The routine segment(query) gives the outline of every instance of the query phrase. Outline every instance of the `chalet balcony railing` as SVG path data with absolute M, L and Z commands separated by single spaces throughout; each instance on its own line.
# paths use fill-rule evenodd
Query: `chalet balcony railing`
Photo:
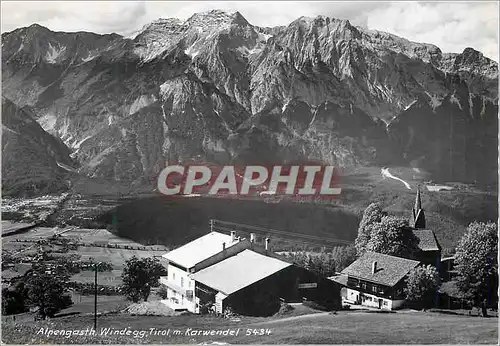
M 171 289 L 176 292 L 177 292 L 180 294 L 186 295 L 186 289 L 176 284 L 169 281 L 167 277 L 160 277 L 160 283 Z

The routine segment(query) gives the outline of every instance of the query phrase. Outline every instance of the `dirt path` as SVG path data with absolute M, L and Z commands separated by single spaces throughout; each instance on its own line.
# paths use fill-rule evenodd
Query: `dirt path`
M 312 319 L 320 317 L 329 315 L 331 313 L 327 312 L 321 312 L 319 313 L 314 313 L 296 316 L 288 317 L 277 319 L 273 319 L 265 321 L 252 323 L 249 325 L 264 325 L 276 323 L 293 321 L 297 320 L 308 319 Z

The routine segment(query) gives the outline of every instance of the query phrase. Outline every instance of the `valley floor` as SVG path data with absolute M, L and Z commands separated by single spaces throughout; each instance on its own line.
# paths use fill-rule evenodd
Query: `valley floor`
M 168 317 L 164 316 L 133 316 L 125 314 L 110 314 L 99 317 L 97 336 L 45 336 L 44 330 L 84 330 L 93 326 L 93 315 L 58 318 L 50 321 L 23 323 L 4 322 L 2 326 L 2 342 L 10 344 L 43 344 L 124 343 L 128 344 L 167 343 L 188 343 L 192 344 L 207 343 L 252 344 L 469 344 L 498 344 L 498 317 L 484 318 L 473 316 L 450 315 L 432 312 L 401 311 L 396 313 L 372 313 L 360 311 L 341 311 L 336 314 L 318 313 L 299 316 L 260 318 L 245 317 L 234 319 L 226 319 L 208 316 L 184 315 Z M 239 335 L 227 336 L 185 335 L 189 332 L 194 333 L 212 330 L 219 331 L 230 330 Z M 103 336 L 99 333 L 107 328 L 118 331 L 131 330 L 130 335 Z M 158 331 L 170 330 L 170 336 L 150 334 L 151 329 Z M 175 329 L 181 335 L 173 335 Z M 144 331 L 142 338 L 140 331 Z

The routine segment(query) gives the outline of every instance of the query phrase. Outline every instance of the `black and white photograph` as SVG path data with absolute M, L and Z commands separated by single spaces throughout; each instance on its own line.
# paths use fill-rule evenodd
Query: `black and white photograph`
M 475 344 L 498 345 L 498 185 L 499 1 L 84 1 L 1 1 L 1 139 L 1 343 L 14 345 L 67 344 L 175 344 L 206 345 L 257 344 Z

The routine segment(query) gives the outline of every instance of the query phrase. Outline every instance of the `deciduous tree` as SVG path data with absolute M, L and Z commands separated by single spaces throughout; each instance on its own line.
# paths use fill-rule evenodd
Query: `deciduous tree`
M 464 295 L 471 305 L 477 307 L 481 307 L 484 315 L 486 315 L 486 304 L 495 305 L 498 299 L 497 295 L 498 281 L 498 263 L 497 259 L 498 243 L 497 225 L 494 223 L 484 223 L 474 222 L 469 225 L 467 230 L 461 239 L 456 249 L 455 264 L 455 268 L 458 274 L 456 279 L 458 288 Z
M 20 281 L 8 287 L 2 288 L 2 314 L 5 315 L 15 314 L 22 313 L 27 311 L 25 285 L 23 281 Z
M 331 254 L 334 265 L 334 271 L 340 272 L 356 260 L 356 256 L 357 252 L 356 248 L 352 245 L 347 246 L 340 246 L 333 248 Z
M 59 267 L 53 268 L 43 265 L 37 265 L 25 275 L 25 285 L 26 299 L 29 306 L 38 308 L 38 316 L 43 319 L 47 317 L 52 317 L 59 311 L 72 305 L 71 297 L 68 294 L 68 290 L 69 274 Z
M 437 291 L 440 285 L 440 281 L 439 274 L 435 267 L 428 265 L 426 266 L 420 266 L 415 268 L 410 272 L 406 281 L 406 285 L 405 292 L 407 300 L 412 303 L 425 309 L 432 306 L 435 301 Z
M 375 224 L 380 222 L 382 218 L 385 214 L 382 210 L 379 204 L 375 203 L 371 203 L 365 210 L 364 212 L 358 228 L 358 235 L 355 241 L 355 246 L 358 257 L 366 251 L 366 247 L 371 237 L 372 227 Z
M 418 243 L 419 241 L 410 228 L 407 220 L 393 216 L 383 216 L 381 221 L 372 225 L 372 228 L 370 238 L 366 246 L 366 250 L 394 256 L 409 258 L 413 258 L 419 249 L 418 248 Z
M 135 256 L 126 261 L 125 267 L 122 273 L 123 287 L 122 285 L 123 291 L 128 299 L 137 302 L 141 299 L 147 301 L 152 287 L 159 287 L 159 277 L 166 274 L 166 269 L 160 264 L 158 260 L 154 258 L 145 258 L 139 259 Z

